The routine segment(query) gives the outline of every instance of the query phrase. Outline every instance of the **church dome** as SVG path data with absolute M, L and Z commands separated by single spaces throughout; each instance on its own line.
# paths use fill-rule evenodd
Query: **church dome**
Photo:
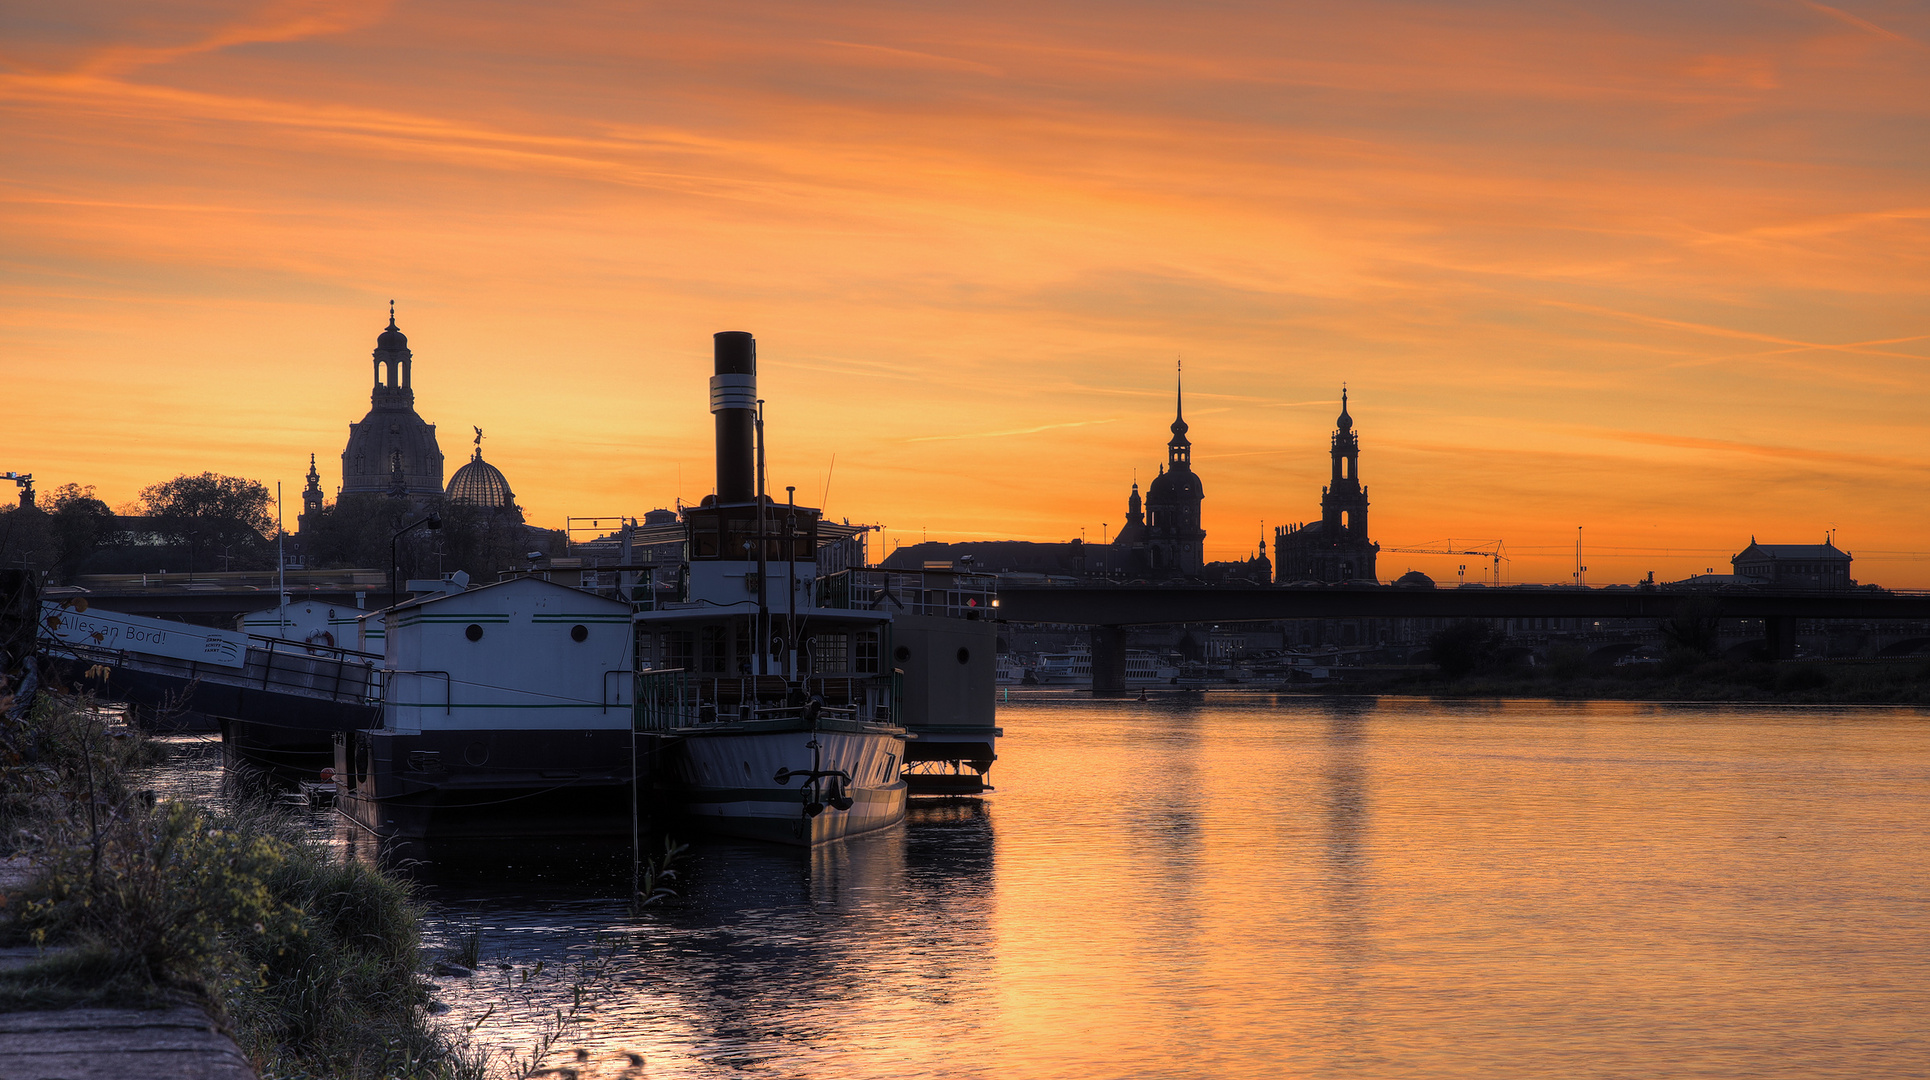
M 470 461 L 457 470 L 449 482 L 446 493 L 448 500 L 453 503 L 492 509 L 506 509 L 513 506 L 513 493 L 503 472 L 481 459 L 479 450 Z
M 1180 500 L 1197 500 L 1203 497 L 1203 486 L 1198 476 L 1189 469 L 1164 471 L 1148 485 L 1145 502 L 1147 506 L 1166 506 Z

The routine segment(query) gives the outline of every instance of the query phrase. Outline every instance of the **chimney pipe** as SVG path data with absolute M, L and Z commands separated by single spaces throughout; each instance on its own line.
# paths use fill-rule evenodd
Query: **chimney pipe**
M 714 334 L 715 373 L 711 381 L 711 410 L 715 417 L 716 461 L 716 502 L 721 503 L 749 503 L 755 500 L 754 431 L 756 405 L 755 342 L 752 333 L 728 330 Z

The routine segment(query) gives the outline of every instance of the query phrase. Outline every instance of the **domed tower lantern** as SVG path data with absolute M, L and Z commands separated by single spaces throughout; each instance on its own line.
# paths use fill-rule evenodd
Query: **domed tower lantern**
M 407 338 L 396 324 L 393 300 L 387 327 L 380 332 L 372 355 L 374 382 L 371 393 L 371 409 L 361 422 L 350 424 L 350 435 L 342 457 L 342 494 L 392 495 L 420 500 L 443 495 L 443 458 L 436 440 L 434 425 L 424 421 L 415 410 L 411 376 L 412 355 Z

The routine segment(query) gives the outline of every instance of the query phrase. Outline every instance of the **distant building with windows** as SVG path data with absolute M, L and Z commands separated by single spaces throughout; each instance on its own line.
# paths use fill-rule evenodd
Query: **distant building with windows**
M 1758 543 L 1752 536 L 1750 545 L 1731 559 L 1735 577 L 1776 588 L 1810 590 L 1852 589 L 1857 584 L 1850 576 L 1852 557 L 1828 540 L 1821 544 L 1775 545 Z
M 1343 386 L 1342 406 L 1330 444 L 1332 467 L 1330 484 L 1322 490 L 1322 518 L 1315 522 L 1291 525 L 1276 530 L 1273 557 L 1276 583 L 1285 584 L 1301 581 L 1337 582 L 1354 581 L 1375 582 L 1378 545 L 1368 537 L 1368 490 L 1360 483 L 1358 473 L 1359 442 L 1347 405 L 1347 392 Z

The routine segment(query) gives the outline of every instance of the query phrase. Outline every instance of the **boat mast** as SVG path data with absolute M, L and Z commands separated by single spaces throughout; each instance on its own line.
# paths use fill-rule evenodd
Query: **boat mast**
M 787 499 L 788 507 L 785 538 L 787 561 L 787 617 L 785 635 L 786 654 L 788 670 L 786 674 L 793 678 L 801 677 L 798 668 L 796 625 L 796 529 L 797 521 L 795 497 L 795 486 L 787 486 Z
M 757 674 L 768 674 L 769 656 L 770 622 L 768 604 L 767 558 L 765 518 L 766 506 L 765 438 L 764 434 L 763 399 L 757 399 L 755 417 L 756 451 L 756 534 L 759 590 L 758 599 L 757 632 L 754 636 L 754 646 L 757 651 Z

